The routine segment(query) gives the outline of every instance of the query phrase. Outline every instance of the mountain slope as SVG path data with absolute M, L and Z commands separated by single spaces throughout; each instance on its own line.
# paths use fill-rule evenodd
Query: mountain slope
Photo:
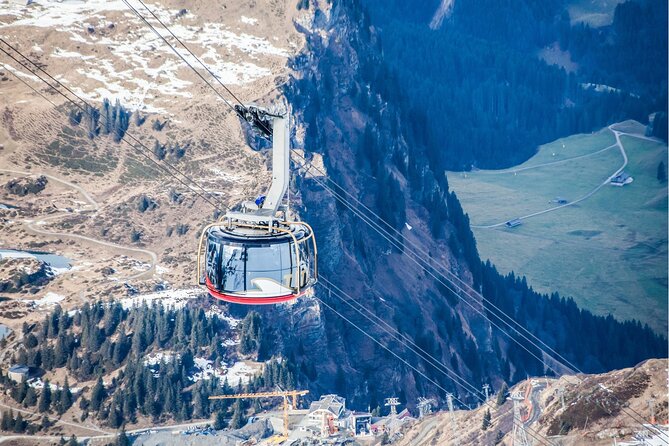
M 647 357 L 667 355 L 663 340 L 636 322 L 622 324 L 610 318 L 599 318 L 577 308 L 573 301 L 556 296 L 542 296 L 529 289 L 523 278 L 500 276 L 491 264 L 481 264 L 467 220 L 454 194 L 448 192 L 448 184 L 431 153 L 411 110 L 401 108 L 405 103 L 397 81 L 384 62 L 378 35 L 359 2 L 350 1 L 337 4 L 327 13 L 316 12 L 318 32 L 307 32 L 308 50 L 294 61 L 301 76 L 287 92 L 304 126 L 304 144 L 307 151 L 322 154 L 329 176 L 405 236 L 404 247 L 392 244 L 364 224 L 314 180 L 300 181 L 304 216 L 314 224 L 321 251 L 322 274 L 371 311 L 477 386 L 484 382 L 517 381 L 526 375 L 543 375 L 545 366 L 533 357 L 542 355 L 519 336 L 520 347 L 495 327 L 502 316 L 488 304 L 477 302 L 470 307 L 413 262 L 411 242 L 475 288 L 482 287 L 484 295 L 507 315 L 514 318 L 583 370 L 600 371 L 633 364 Z M 299 338 L 288 343 L 288 352 L 300 362 L 313 364 L 317 373 L 305 376 L 317 386 L 335 384 L 333 375 L 340 368 L 347 377 L 344 393 L 358 405 L 374 407 L 384 395 L 405 393 L 408 401 L 421 394 L 444 394 L 404 365 L 385 369 L 382 365 L 393 360 L 368 338 L 346 326 L 337 315 L 325 310 L 326 347 L 313 347 L 317 352 L 306 354 L 289 346 L 300 345 Z M 448 389 L 454 389 L 454 383 L 395 342 L 332 295 L 319 296 L 351 320 L 408 357 L 409 362 Z M 483 308 L 493 325 L 475 310 Z M 588 340 L 576 339 L 577 333 L 588 333 Z
M 566 375 L 557 380 L 540 378 L 523 381 L 509 390 L 532 396 L 521 403 L 521 416 L 530 418 L 525 424 L 530 440 L 535 444 L 543 444 L 548 437 L 564 446 L 581 445 L 611 445 L 614 438 L 618 441 L 631 440 L 637 434 L 644 431 L 653 433 L 658 436 L 657 432 L 641 424 L 650 422 L 651 415 L 649 403 L 651 399 L 657 424 L 667 424 L 666 375 L 667 360 L 648 360 L 634 367 L 598 375 Z M 499 407 L 493 397 L 490 404 L 474 410 L 455 410 L 452 416 L 444 410 L 420 421 L 403 433 L 403 438 L 396 443 L 400 446 L 410 445 L 491 444 L 513 445 L 513 415 L 512 404 L 509 400 Z M 482 429 L 484 413 L 490 409 L 492 423 L 486 430 Z M 450 426 L 455 426 L 458 435 L 455 439 Z M 564 409 L 559 392 L 564 392 Z M 529 401 L 534 403 L 530 410 Z M 665 436 L 667 428 L 662 428 Z

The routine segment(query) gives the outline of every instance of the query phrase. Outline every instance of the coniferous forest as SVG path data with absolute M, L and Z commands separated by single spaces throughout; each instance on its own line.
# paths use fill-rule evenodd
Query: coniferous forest
M 585 24 L 572 24 L 564 0 L 516 0 L 505 2 L 490 0 L 456 0 L 452 12 L 436 30 L 428 26 L 440 2 L 436 0 L 415 3 L 398 0 L 363 0 L 369 13 L 368 24 L 378 32 L 384 62 L 397 78 L 397 83 L 389 83 L 380 75 L 376 82 L 402 91 L 401 108 L 412 110 L 408 121 L 418 127 L 443 170 L 468 170 L 473 167 L 492 169 L 513 166 L 529 158 L 539 145 L 570 134 L 596 130 L 611 123 L 629 119 L 647 123 L 649 113 L 666 111 L 667 95 L 667 2 L 660 0 L 630 0 L 617 6 L 611 26 L 593 28 Z M 557 44 L 577 68 L 549 65 L 539 57 L 540 49 Z
M 257 312 L 249 312 L 239 326 L 240 344 L 231 352 L 222 344 L 223 337 L 233 335 L 227 322 L 214 315 L 206 315 L 202 308 L 167 309 L 160 305 L 134 307 L 126 310 L 117 302 L 95 302 L 70 315 L 58 306 L 40 323 L 24 327 L 24 340 L 13 358 L 15 363 L 24 364 L 35 370 L 52 371 L 62 368 L 79 382 L 95 382 L 92 386 L 73 393 L 67 378 L 63 382 L 51 383 L 45 379 L 41 390 L 24 383 L 16 383 L 4 375 L 0 376 L 0 382 L 9 388 L 10 395 L 19 404 L 45 414 L 63 414 L 75 403 L 82 411 L 82 421 L 90 416 L 115 429 L 142 416 L 158 422 L 170 419 L 179 421 L 216 416 L 220 419 L 230 419 L 230 428 L 242 427 L 247 410 L 253 409 L 247 402 L 234 404 L 234 400 L 209 401 L 208 396 L 246 392 L 278 386 L 285 389 L 295 388 L 294 368 L 286 361 L 269 360 L 258 374 L 246 384 L 228 381 L 227 377 L 196 380 L 191 377 L 195 371 L 195 357 L 212 361 L 215 367 L 239 355 L 254 357 L 262 345 L 261 319 Z M 7 412 L 0 430 L 26 431 L 49 427 L 48 420 L 40 425 L 31 425 Z M 170 352 L 159 361 L 147 362 L 147 355 L 153 352 Z M 106 378 L 116 370 L 121 371 L 110 380 Z

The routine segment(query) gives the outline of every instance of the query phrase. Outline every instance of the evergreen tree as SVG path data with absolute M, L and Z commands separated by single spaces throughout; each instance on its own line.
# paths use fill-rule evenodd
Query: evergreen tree
M 106 393 L 103 382 L 101 376 L 98 376 L 98 379 L 92 390 L 91 395 L 91 399 L 90 403 L 91 407 L 94 411 L 99 411 L 103 401 L 106 397 Z
M 27 425 L 27 423 L 23 418 L 22 414 L 19 412 L 16 419 L 14 420 L 13 431 L 16 433 L 21 433 L 25 432 Z
M 77 439 L 76 435 L 73 434 L 70 438 L 68 442 L 67 441 L 67 446 L 79 446 L 79 443 Z
M 234 430 L 238 429 L 244 426 L 246 421 L 244 415 L 244 410 L 240 399 L 237 399 L 233 406 L 233 413 L 232 418 L 230 422 L 230 428 Z
M 26 395 L 23 401 L 23 403 L 25 407 L 34 406 L 37 402 L 37 394 L 34 388 L 33 387 L 29 387 L 26 393 Z
M 127 436 L 125 431 L 125 427 L 123 426 L 119 434 L 116 439 L 115 446 L 130 446 L 131 444 L 129 439 Z
M 67 376 L 65 378 L 63 387 L 60 395 L 59 412 L 61 414 L 67 411 L 72 405 L 73 401 L 73 397 L 69 386 L 69 382 Z
M 488 429 L 490 427 L 491 423 L 491 414 L 489 409 L 486 409 L 486 410 L 483 417 L 482 424 L 482 430 L 484 431 Z
M 508 387 L 506 383 L 503 383 L 503 384 L 500 390 L 497 395 L 496 403 L 498 407 L 502 406 L 506 401 L 506 397 L 508 392 Z
M 225 414 L 223 411 L 220 410 L 216 412 L 214 424 L 214 429 L 216 430 L 220 430 L 225 429 L 226 425 Z
M 667 168 L 664 162 L 660 161 L 657 168 L 657 180 L 661 183 L 665 183 L 667 180 Z
M 14 423 L 13 416 L 11 410 L 9 412 L 7 411 L 3 411 L 1 420 L 0 421 L 0 429 L 4 431 L 10 431 L 13 427 Z
M 38 410 L 43 413 L 49 411 L 51 406 L 51 393 L 50 384 L 48 379 L 44 381 L 38 404 Z

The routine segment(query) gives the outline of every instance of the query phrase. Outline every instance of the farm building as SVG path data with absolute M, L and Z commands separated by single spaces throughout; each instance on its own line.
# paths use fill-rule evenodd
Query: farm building
M 629 184 L 633 182 L 633 177 L 630 176 L 630 175 L 623 171 L 618 175 L 612 178 L 610 182 L 612 185 L 621 187 L 627 184 Z
M 520 219 L 513 219 L 506 222 L 505 225 L 508 228 L 513 228 L 521 225 L 522 223 Z

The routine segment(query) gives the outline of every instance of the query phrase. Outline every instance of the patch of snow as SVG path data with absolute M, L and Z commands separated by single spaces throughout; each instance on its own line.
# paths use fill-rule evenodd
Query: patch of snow
M 132 266 L 132 269 L 138 271 L 145 271 L 149 269 L 150 268 L 150 264 L 146 263 L 139 262 L 139 263 Z
M 165 267 L 158 265 L 156 265 L 155 268 L 157 274 L 164 274 L 170 271 L 169 270 L 169 269 Z
M 35 378 L 28 381 L 28 385 L 36 389 L 44 389 L 44 383 L 41 378 Z M 53 391 L 61 390 L 63 387 L 55 383 L 50 382 L 49 385 L 50 390 Z M 74 394 L 78 393 L 82 390 L 77 387 L 70 387 L 70 391 Z
M 51 292 L 47 292 L 43 298 L 36 300 L 29 301 L 34 306 L 39 307 L 48 306 L 52 306 L 57 304 L 65 299 L 65 297 L 61 295 Z
M 405 222 L 406 229 L 407 228 L 410 232 L 413 229 L 412 226 Z
M 80 60 L 84 60 L 95 59 L 95 56 L 85 56 L 79 53 L 65 50 L 59 48 L 55 48 L 53 53 L 52 53 L 51 57 L 62 58 L 76 58 Z
M 242 15 L 240 21 L 245 24 L 252 25 L 256 25 L 258 21 L 258 19 L 246 17 L 247 16 Z
M 158 365 L 162 362 L 163 364 L 169 361 L 175 357 L 174 352 L 168 351 L 158 352 L 152 353 L 146 356 L 143 362 L 144 366 L 153 366 Z M 179 354 L 175 356 L 179 359 Z
M 241 323 L 241 319 L 237 319 L 225 313 L 219 306 L 214 306 L 205 312 L 205 315 L 208 317 L 217 316 L 218 318 L 227 322 L 230 328 L 235 328 Z
M 145 294 L 124 298 L 120 300 L 121 304 L 124 309 L 129 309 L 135 306 L 141 306 L 144 302 L 149 306 L 155 304 L 159 304 L 167 308 L 180 309 L 186 305 L 189 300 L 202 297 L 203 293 L 201 289 L 197 288 L 189 288 L 191 289 L 168 290 Z
M 227 376 L 229 386 L 236 386 L 241 378 L 242 384 L 247 384 L 260 369 L 260 367 L 253 367 L 248 365 L 244 362 L 236 362 L 230 367 L 224 362 L 219 368 L 215 368 L 213 361 L 203 358 L 196 358 L 194 360 L 197 371 L 190 376 L 190 379 L 195 382 L 202 380 L 211 379 L 215 377 L 221 379 L 221 386 Z
M 233 364 L 228 370 L 226 376 L 228 378 L 228 382 L 231 386 L 236 385 L 239 381 L 241 379 L 242 384 L 246 384 L 260 369 L 259 367 L 252 367 L 241 361 Z

